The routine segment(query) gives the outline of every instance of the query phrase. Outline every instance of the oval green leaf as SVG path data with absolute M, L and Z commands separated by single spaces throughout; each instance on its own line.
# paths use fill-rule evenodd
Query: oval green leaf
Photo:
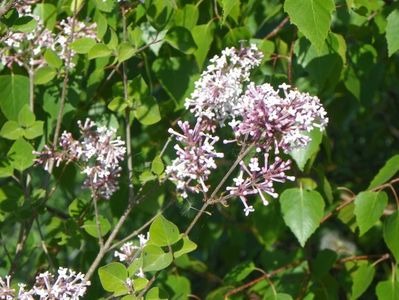
M 170 252 L 166 253 L 159 247 L 155 245 L 149 245 L 145 246 L 143 250 L 143 271 L 145 272 L 154 271 L 158 271 L 164 269 L 169 266 L 172 262 L 173 261 L 173 257 L 171 253 Z
M 181 239 L 180 235 L 179 230 L 176 225 L 166 219 L 163 215 L 159 215 L 153 222 L 150 227 L 150 240 L 152 244 L 156 245 L 161 247 L 171 245 L 175 243 Z

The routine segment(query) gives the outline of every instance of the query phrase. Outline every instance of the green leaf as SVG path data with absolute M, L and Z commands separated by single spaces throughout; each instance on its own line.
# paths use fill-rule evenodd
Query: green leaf
M 322 133 L 319 128 L 315 128 L 309 133 L 305 134 L 311 138 L 311 140 L 306 146 L 301 148 L 295 149 L 290 153 L 291 156 L 295 161 L 300 170 L 303 171 L 306 164 L 309 159 L 310 159 L 318 153 L 320 144 L 322 140 Z
M 178 50 L 186 54 L 190 54 L 194 53 L 197 48 L 197 47 L 189 30 L 183 27 L 182 27 L 176 26 L 178 27 L 172 27 L 167 33 L 165 37 L 165 41 Z
M 251 261 L 247 261 L 239 264 L 235 266 L 232 270 L 228 272 L 224 278 L 224 283 L 229 284 L 240 283 L 241 282 L 251 274 L 256 268 L 255 264 Z
M 155 245 L 150 244 L 146 246 L 145 246 L 143 250 L 143 271 L 145 272 L 154 271 L 158 271 L 164 269 L 169 266 L 172 262 L 173 261 L 173 257 L 171 253 L 170 252 L 166 253 L 159 247 Z M 150 235 L 151 237 L 151 232 Z
M 175 24 L 175 26 L 179 26 L 184 27 L 191 31 L 193 28 L 197 23 L 199 16 L 199 10 L 197 6 L 192 4 L 186 4 L 182 9 L 178 9 L 175 14 L 174 18 Z
M 387 206 L 388 200 L 387 194 L 384 192 L 377 192 L 365 191 L 367 192 L 362 192 L 357 195 L 355 201 L 355 209 L 354 211 L 356 218 L 360 231 L 360 237 L 364 234 L 378 221 L 383 213 L 386 206 Z
M 95 0 L 96 7 L 101 11 L 109 13 L 112 12 L 112 11 L 114 7 L 116 2 L 113 0 Z
M 173 296 L 169 298 L 172 300 L 190 299 L 189 295 L 191 294 L 191 286 L 190 282 L 186 277 L 174 275 L 169 275 L 166 281 L 166 285 L 169 287 L 172 292 L 173 290 Z
M 111 55 L 112 54 L 112 50 L 107 47 L 107 45 L 100 43 L 93 46 L 88 53 L 89 60 L 90 59 L 91 59 L 103 57 L 107 57 Z
M 181 239 L 180 235 L 179 230 L 176 225 L 166 219 L 163 215 L 159 215 L 153 222 L 150 227 L 150 239 L 151 243 L 161 247 L 171 245 L 175 243 Z
M 134 112 L 135 116 L 138 120 L 138 121 L 144 125 L 151 125 L 156 123 L 160 121 L 161 119 L 159 108 L 158 104 L 155 98 L 156 97 L 151 96 L 141 97 L 141 102 L 135 110 Z
M 52 31 L 55 25 L 56 21 L 57 13 L 56 8 L 53 4 L 47 3 L 37 3 L 33 11 L 36 16 L 39 16 L 46 26 L 46 28 Z
M 36 70 L 34 77 L 34 83 L 38 85 L 46 84 L 47 83 L 53 79 L 56 75 L 57 73 L 55 69 L 51 67 L 47 66 L 43 67 L 42 67 Z
M 337 256 L 336 252 L 333 251 L 329 249 L 324 249 L 317 253 L 317 255 L 315 259 L 311 261 L 311 268 L 312 272 L 311 273 L 314 278 L 321 278 L 326 274 L 327 274 L 334 264 L 336 262 Z
M 188 238 L 190 237 L 184 236 L 179 242 L 175 244 L 173 248 L 174 250 L 174 257 L 177 258 L 185 254 L 189 253 L 193 251 L 197 248 L 197 245 Z
M 98 272 L 101 284 L 104 289 L 109 292 L 119 293 L 128 292 L 128 288 L 125 282 L 128 276 L 126 267 L 122 264 L 118 262 L 114 262 L 99 268 Z
M 17 121 L 19 112 L 25 104 L 29 104 L 29 79 L 25 76 L 11 74 L 9 75 L 4 75 L 0 76 L 0 107 L 3 113 L 7 119 Z
M 7 155 L 10 160 L 13 167 L 15 169 L 22 172 L 24 170 L 33 165 L 33 161 L 35 157 L 32 153 L 34 149 L 31 144 L 26 141 L 22 139 L 17 139 L 13 144 Z
M 291 295 L 284 293 L 279 293 L 272 295 L 268 296 L 265 298 L 262 299 L 264 300 L 291 300 L 293 299 Z
M 45 53 L 44 52 L 44 57 L 46 61 L 50 67 L 59 68 L 61 67 L 63 62 L 62 61 L 54 51 L 50 49 L 47 49 Z
M 392 215 L 388 216 L 384 222 L 383 233 L 384 240 L 390 251 L 391 251 L 395 258 L 396 262 L 399 262 L 399 245 L 398 241 L 399 233 L 399 211 L 395 211 Z
M 191 30 L 192 36 L 197 46 L 198 45 L 202 45 L 195 50 L 194 54 L 197 64 L 201 70 L 205 61 L 211 45 L 214 37 L 213 35 L 214 23 L 207 23 L 209 24 L 200 25 L 196 26 Z
M 24 130 L 20 127 L 18 123 L 14 121 L 7 121 L 3 126 L 0 131 L 0 136 L 2 136 L 4 138 L 12 140 L 16 140 L 24 135 Z
M 144 289 L 147 285 L 149 281 L 148 279 L 144 278 L 137 278 L 133 280 L 133 286 L 135 291 L 139 291 Z
M 22 16 L 16 20 L 11 28 L 13 29 L 11 30 L 28 33 L 34 31 L 37 25 L 37 21 L 32 17 L 30 16 Z
M 167 300 L 168 298 L 168 297 L 163 290 L 160 290 L 159 287 L 154 287 L 147 292 L 145 296 L 145 300 Z
M 372 189 L 380 185 L 385 183 L 393 177 L 399 170 L 399 155 L 393 155 L 395 156 L 391 157 L 379 171 L 375 177 L 374 177 L 369 186 L 368 189 Z
M 324 200 L 318 192 L 314 191 L 308 191 L 297 188 L 292 188 L 284 191 L 281 195 L 280 202 L 284 220 L 287 225 L 295 235 L 302 247 L 303 247 L 308 239 L 318 227 L 323 216 L 324 212 Z
M 388 46 L 388 56 L 390 56 L 394 54 L 399 48 L 399 9 L 394 9 L 389 15 L 387 19 L 386 34 L 386 38 Z
M 388 281 L 383 281 L 379 282 L 376 288 L 376 292 L 378 299 L 379 300 L 395 300 L 399 299 L 399 282 L 391 280 L 386 280 Z
M 128 43 L 124 42 L 123 42 L 118 46 L 117 59 L 118 57 L 118 62 L 122 62 L 127 60 L 134 56 L 136 52 L 136 50 L 133 46 Z
M 313 43 L 317 49 L 321 49 L 330 29 L 331 15 L 336 6 L 333 0 L 304 0 L 300 1 L 294 0 L 286 0 L 284 4 L 284 9 L 288 14 L 292 23 L 296 25 L 301 33 Z
M 163 173 L 164 169 L 164 164 L 161 157 L 158 155 L 157 155 L 152 162 L 151 167 L 151 171 L 155 174 L 157 175 L 161 175 Z
M 98 238 L 98 232 L 95 218 L 91 219 L 93 220 L 88 220 L 83 223 L 85 224 L 81 226 L 83 227 L 88 234 L 96 238 Z M 101 216 L 99 216 L 100 229 L 102 236 L 104 236 L 108 233 L 111 228 L 111 225 L 109 221 L 105 217 Z
M 225 22 L 226 18 L 232 13 L 233 9 L 237 7 L 239 8 L 240 4 L 240 0 L 222 0 L 223 18 L 223 22 Z M 234 18 L 235 20 L 237 19 L 235 18 Z
M 142 268 L 143 263 L 143 259 L 141 255 L 140 257 L 135 258 L 131 264 L 129 265 L 128 270 L 129 277 L 133 277 L 139 270 L 141 268 Z
M 74 42 L 70 44 L 71 49 L 77 53 L 81 54 L 85 54 L 90 52 L 89 51 L 96 45 L 96 43 L 95 39 L 91 38 L 81 38 L 74 41 Z
M 24 137 L 27 139 L 33 139 L 42 135 L 43 135 L 43 130 L 44 122 L 42 121 L 35 121 L 33 125 L 29 127 L 24 130 Z
M 371 283 L 374 277 L 375 272 L 375 268 L 371 265 L 367 264 L 362 264 L 356 271 L 351 274 L 353 282 L 351 299 L 353 300 L 358 298 L 366 291 L 368 287 Z
M 24 127 L 28 127 L 33 125 L 36 119 L 34 113 L 31 111 L 29 106 L 28 105 L 24 105 L 20 111 L 18 115 L 18 122 L 20 126 Z
M 4 178 L 13 175 L 13 168 L 9 161 L 10 160 L 4 159 L 0 159 L 0 178 Z M 1 215 L 0 213 L 0 217 L 1 219 Z

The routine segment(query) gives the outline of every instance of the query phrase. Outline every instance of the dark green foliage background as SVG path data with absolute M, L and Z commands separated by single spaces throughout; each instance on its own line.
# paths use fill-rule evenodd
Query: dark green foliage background
M 330 0 L 282 1 L 273 0 L 157 1 L 127 1 L 119 5 L 114 0 L 79 1 L 78 21 L 88 19 L 97 22 L 99 43 L 107 44 L 108 52 L 99 53 L 92 50 L 76 56 L 76 66 L 70 73 L 62 128 L 78 136 L 76 121 L 87 117 L 118 129 L 118 134 L 124 138 L 124 108 L 130 104 L 135 191 L 143 188 L 143 198 L 133 210 L 117 237 L 119 241 L 142 225 L 164 207 L 169 206 L 163 214 L 184 232 L 202 204 L 200 198 L 191 197 L 186 202 L 177 197 L 174 186 L 151 172 L 151 163 L 160 152 L 168 139 L 167 129 L 174 126 L 179 118 L 190 120 L 190 116 L 184 108 L 184 100 L 192 91 L 194 82 L 205 68 L 209 59 L 228 46 L 239 47 L 255 41 L 266 56 L 261 67 L 252 74 L 257 83 L 268 82 L 276 87 L 283 82 L 289 82 L 300 90 L 318 96 L 327 110 L 330 121 L 319 148 L 304 157 L 306 164 L 302 171 L 294 164 L 291 173 L 298 178 L 295 182 L 278 186 L 279 193 L 298 187 L 319 192 L 324 202 L 324 215 L 334 212 L 315 232 L 302 248 L 286 224 L 278 198 L 265 208 L 257 198 L 254 213 L 246 218 L 238 201 L 232 201 L 227 208 L 221 205 L 209 207 L 189 236 L 199 246 L 195 251 L 174 261 L 172 265 L 161 272 L 154 284 L 167 292 L 169 299 L 186 299 L 190 293 L 204 299 L 220 299 L 236 288 L 251 282 L 247 287 L 231 295 L 231 299 L 347 299 L 359 297 L 365 299 L 399 299 L 398 273 L 398 253 L 392 253 L 399 236 L 399 225 L 390 236 L 383 234 L 388 218 L 399 224 L 394 195 L 388 186 L 385 190 L 387 199 L 383 215 L 376 218 L 363 235 L 359 234 L 359 215 L 355 215 L 353 195 L 385 183 L 392 179 L 399 169 L 398 158 L 384 170 L 390 174 L 371 187 L 370 183 L 389 158 L 399 153 L 399 44 L 399 31 L 394 25 L 399 22 L 399 5 L 397 1 L 361 0 L 334 1 Z M 12 158 L 9 154 L 14 141 L 3 137 L 0 142 L 0 275 L 8 274 L 14 255 L 19 231 L 33 215 L 38 215 L 46 244 L 55 266 L 66 266 L 85 273 L 98 252 L 98 242 L 81 227 L 89 219 L 93 218 L 89 192 L 81 187 L 83 177 L 76 166 L 70 165 L 55 169 L 49 185 L 57 188 L 47 203 L 43 204 L 45 170 L 30 165 L 22 170 L 7 166 Z M 26 141 L 36 150 L 51 142 L 54 133 L 64 76 L 64 67 L 57 67 L 54 78 L 47 82 L 35 85 L 35 118 L 44 122 L 44 135 Z M 0 70 L 0 128 L 9 118 L 7 108 L 12 101 L 27 102 L 28 75 L 24 69 L 15 66 Z M 30 283 L 37 272 L 51 269 L 41 246 L 39 231 L 36 222 L 30 231 L 14 279 Z M 101 214 L 114 226 L 127 206 L 127 172 L 125 164 L 119 190 L 111 199 L 100 203 Z M 41 1 L 55 6 L 57 21 L 72 15 L 72 1 Z M 108 296 L 95 273 L 87 298 L 96 299 Z M 129 94 L 129 103 L 123 102 L 122 61 L 124 61 L 132 90 Z M 1 17 L 1 33 L 5 33 L 16 24 L 11 12 Z M 11 98 L 9 76 L 23 76 L 16 82 L 17 100 Z M 23 182 L 30 176 L 29 198 L 11 175 Z M 170 145 L 162 157 L 165 165 L 175 157 Z M 127 39 L 124 43 L 121 9 L 126 10 Z M 151 108 L 153 115 L 141 119 L 139 107 Z M 160 43 L 151 44 L 149 26 L 159 33 L 154 36 Z M 210 178 L 214 187 L 223 175 L 222 170 Z M 100 265 L 105 265 L 115 259 L 110 251 Z M 387 253 L 390 257 L 371 267 L 372 263 Z M 265 273 L 273 274 L 271 279 L 255 281 Z M 237 157 L 236 149 L 229 149 L 228 159 Z M 344 201 L 352 201 L 344 208 L 334 211 Z M 140 85 L 148 85 L 144 92 L 135 92 Z M 320 250 L 327 240 L 331 250 Z M 381 281 L 393 280 L 386 286 L 377 286 Z

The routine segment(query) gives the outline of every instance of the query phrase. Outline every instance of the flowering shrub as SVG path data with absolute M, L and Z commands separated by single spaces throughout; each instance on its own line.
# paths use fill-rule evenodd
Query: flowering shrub
M 0 299 L 120 299 L 124 300 L 179 299 L 397 299 L 399 294 L 398 265 L 399 206 L 398 109 L 398 5 L 393 1 L 352 1 L 310 0 L 218 1 L 92 0 L 88 1 L 22 0 L 2 0 L 0 7 Z

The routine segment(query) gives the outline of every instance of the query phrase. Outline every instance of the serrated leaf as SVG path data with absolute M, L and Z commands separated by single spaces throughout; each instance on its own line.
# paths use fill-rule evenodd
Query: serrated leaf
M 118 262 L 114 262 L 99 268 L 98 272 L 101 284 L 104 289 L 109 292 L 119 293 L 124 291 L 127 293 L 129 290 L 125 283 L 127 278 L 127 271 L 126 267 L 122 264 Z
M 24 137 L 27 139 L 33 139 L 42 135 L 43 135 L 43 130 L 44 122 L 42 121 L 35 121 L 32 126 L 29 127 L 24 130 Z
M 399 262 L 399 245 L 398 241 L 399 233 L 399 211 L 395 211 L 392 215 L 388 216 L 384 222 L 383 230 L 383 234 L 384 240 L 389 249 L 393 254 L 395 258 L 396 261 Z
M 13 74 L 8 75 L 4 75 L 0 76 L 0 107 L 4 115 L 8 119 L 17 121 L 19 112 L 25 104 L 29 104 L 29 79 L 25 76 L 17 75 Z
M 33 125 L 36 119 L 34 113 L 31 111 L 29 106 L 28 105 L 24 105 L 21 109 L 18 115 L 18 122 L 20 126 L 24 127 L 28 127 Z
M 388 46 L 388 56 L 390 56 L 394 54 L 399 48 L 399 9 L 394 9 L 389 15 L 387 19 L 386 34 L 386 38 Z
M 155 174 L 157 175 L 161 175 L 163 173 L 164 169 L 164 164 L 161 157 L 158 155 L 157 155 L 152 162 L 151 167 L 151 171 Z
M 290 154 L 293 159 L 294 159 L 298 167 L 302 172 L 308 160 L 312 158 L 319 151 L 319 147 L 322 140 L 322 133 L 317 127 L 310 132 L 305 134 L 310 137 L 311 141 L 304 147 L 293 150 Z
M 388 160 L 387 160 L 385 164 L 379 171 L 375 177 L 374 177 L 369 186 L 368 189 L 372 189 L 380 185 L 385 183 L 393 177 L 399 170 L 399 155 L 395 155 Z
M 90 52 L 89 51 L 96 45 L 96 43 L 95 39 L 85 37 L 87 38 L 81 38 L 76 40 L 70 44 L 71 49 L 77 53 L 81 54 L 85 54 Z
M 17 139 L 13 144 L 7 155 L 10 160 L 12 166 L 19 171 L 23 172 L 22 171 L 33 165 L 33 161 L 35 157 L 32 153 L 34 149 L 31 144 L 26 141 L 23 139 Z
M 377 192 L 365 191 L 367 192 L 362 192 L 357 195 L 355 201 L 355 209 L 354 211 L 356 218 L 360 231 L 360 237 L 364 234 L 378 221 L 383 213 L 386 206 L 387 206 L 388 200 L 386 193 L 382 192 Z
M 14 121 L 7 121 L 3 126 L 0 131 L 0 136 L 2 136 L 4 138 L 12 140 L 16 140 L 24 135 L 24 130 L 20 127 L 18 123 Z
M 184 236 L 181 241 L 180 241 L 173 246 L 177 246 L 172 248 L 174 248 L 174 257 L 177 258 L 185 254 L 189 253 L 193 251 L 197 248 L 197 244 L 196 244 L 188 238 L 190 237 Z
M 96 222 L 97 221 L 93 218 L 92 220 L 88 220 L 83 223 L 85 224 L 81 226 L 83 227 L 88 234 L 96 238 L 98 238 L 98 232 Z M 111 225 L 109 221 L 105 217 L 101 216 L 99 216 L 100 231 L 102 235 L 103 236 L 104 236 L 108 233 L 111 228 Z
M 304 246 L 307 240 L 319 226 L 320 222 L 323 217 L 324 211 L 324 201 L 321 195 L 315 191 L 308 191 L 298 188 L 286 189 L 281 195 L 280 200 L 281 208 L 284 220 L 287 225 L 295 235 L 302 247 Z
M 161 247 L 171 245 L 175 243 L 181 239 L 180 235 L 179 230 L 176 225 L 166 219 L 163 215 L 159 215 L 153 222 L 150 227 L 150 240 L 152 244 L 156 245 Z
M 88 58 L 91 59 L 97 58 L 110 56 L 112 53 L 112 51 L 107 45 L 100 43 L 93 46 L 88 53 Z
M 177 26 L 176 27 L 172 27 L 167 33 L 165 37 L 165 41 L 178 50 L 186 54 L 190 54 L 194 53 L 197 48 L 197 45 L 196 45 L 192 36 L 189 30 L 183 27 Z
M 158 271 L 163 269 L 167 267 L 171 264 L 173 260 L 173 256 L 170 252 L 166 253 L 159 247 L 155 245 L 150 244 L 150 245 L 145 246 L 143 250 L 143 271 L 145 272 L 154 271 Z M 150 235 L 151 237 L 151 232 Z
M 378 299 L 379 300 L 395 300 L 399 299 L 399 282 L 391 280 L 386 280 L 388 281 L 383 281 L 379 282 L 376 288 L 376 292 Z
M 333 0 L 304 0 L 300 1 L 294 0 L 286 0 L 284 4 L 284 9 L 288 14 L 292 23 L 296 25 L 301 33 L 305 35 L 317 49 L 321 49 L 330 29 L 330 25 L 333 11 L 335 8 L 335 4 Z
M 353 282 L 352 287 L 352 291 L 351 298 L 352 300 L 357 299 L 366 291 L 368 287 L 371 283 L 374 277 L 375 272 L 375 268 L 371 265 L 366 264 L 362 264 L 356 271 L 351 274 Z

